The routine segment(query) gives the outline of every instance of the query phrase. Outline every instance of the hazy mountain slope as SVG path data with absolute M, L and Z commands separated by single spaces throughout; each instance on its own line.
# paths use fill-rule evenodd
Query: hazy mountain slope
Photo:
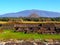
M 22 16 L 23 17 L 31 15 L 33 13 L 35 13 L 40 16 L 45 17 L 60 17 L 60 13 L 56 12 L 47 11 L 39 10 L 25 10 L 23 11 L 18 12 L 14 13 L 11 13 L 0 15 L 0 17 L 18 17 Z

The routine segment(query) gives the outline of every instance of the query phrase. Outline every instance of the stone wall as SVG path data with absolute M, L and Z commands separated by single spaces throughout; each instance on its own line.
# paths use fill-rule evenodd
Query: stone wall
M 17 23 L 13 24 L 12 23 L 8 24 L 3 24 L 1 25 L 0 23 L 0 28 L 1 26 L 3 30 L 4 29 L 14 30 L 18 32 L 19 30 L 19 32 L 23 32 L 30 33 L 30 32 L 34 33 L 38 33 L 43 34 L 48 33 L 53 34 L 60 33 L 60 23 L 55 23 L 57 24 L 51 23 L 40 23 L 42 24 L 38 23 L 34 24 L 35 23 L 21 23 L 17 24 L 19 23 L 15 24 Z
M 38 39 L 34 40 L 12 40 L 4 41 L 0 41 L 0 45 L 60 45 L 60 40 L 55 40 L 49 39 L 41 40 Z
M 15 24 L 14 27 L 16 30 L 17 31 L 22 31 L 23 29 L 23 33 L 25 30 L 27 34 L 27 32 L 31 32 L 34 33 L 32 32 L 40 33 L 45 34 L 43 33 L 48 33 L 53 34 L 60 33 L 60 26 L 59 28 L 60 24 L 49 23 L 45 23 L 43 24 Z

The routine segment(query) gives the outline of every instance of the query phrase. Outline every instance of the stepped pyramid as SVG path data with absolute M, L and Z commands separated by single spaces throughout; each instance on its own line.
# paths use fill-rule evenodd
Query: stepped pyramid
M 28 16 L 31 18 L 39 18 L 39 15 L 35 13 L 33 13 Z

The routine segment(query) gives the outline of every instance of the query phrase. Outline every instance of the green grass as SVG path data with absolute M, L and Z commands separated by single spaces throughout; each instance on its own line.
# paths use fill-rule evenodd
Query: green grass
M 4 32 L 0 33 L 0 40 L 4 40 L 13 39 L 25 39 L 23 40 L 28 39 L 60 39 L 60 34 L 51 34 L 53 35 L 49 34 L 41 34 L 33 33 L 35 34 L 31 33 L 29 34 L 25 34 L 22 32 L 14 32 L 11 30 L 5 30 Z

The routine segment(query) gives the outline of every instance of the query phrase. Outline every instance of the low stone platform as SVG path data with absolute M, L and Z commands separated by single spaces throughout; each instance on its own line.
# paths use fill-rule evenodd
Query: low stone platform
M 4 41 L 0 41 L 0 45 L 60 45 L 60 40 L 55 40 L 49 39 L 41 40 L 38 39 L 34 40 L 14 40 Z

